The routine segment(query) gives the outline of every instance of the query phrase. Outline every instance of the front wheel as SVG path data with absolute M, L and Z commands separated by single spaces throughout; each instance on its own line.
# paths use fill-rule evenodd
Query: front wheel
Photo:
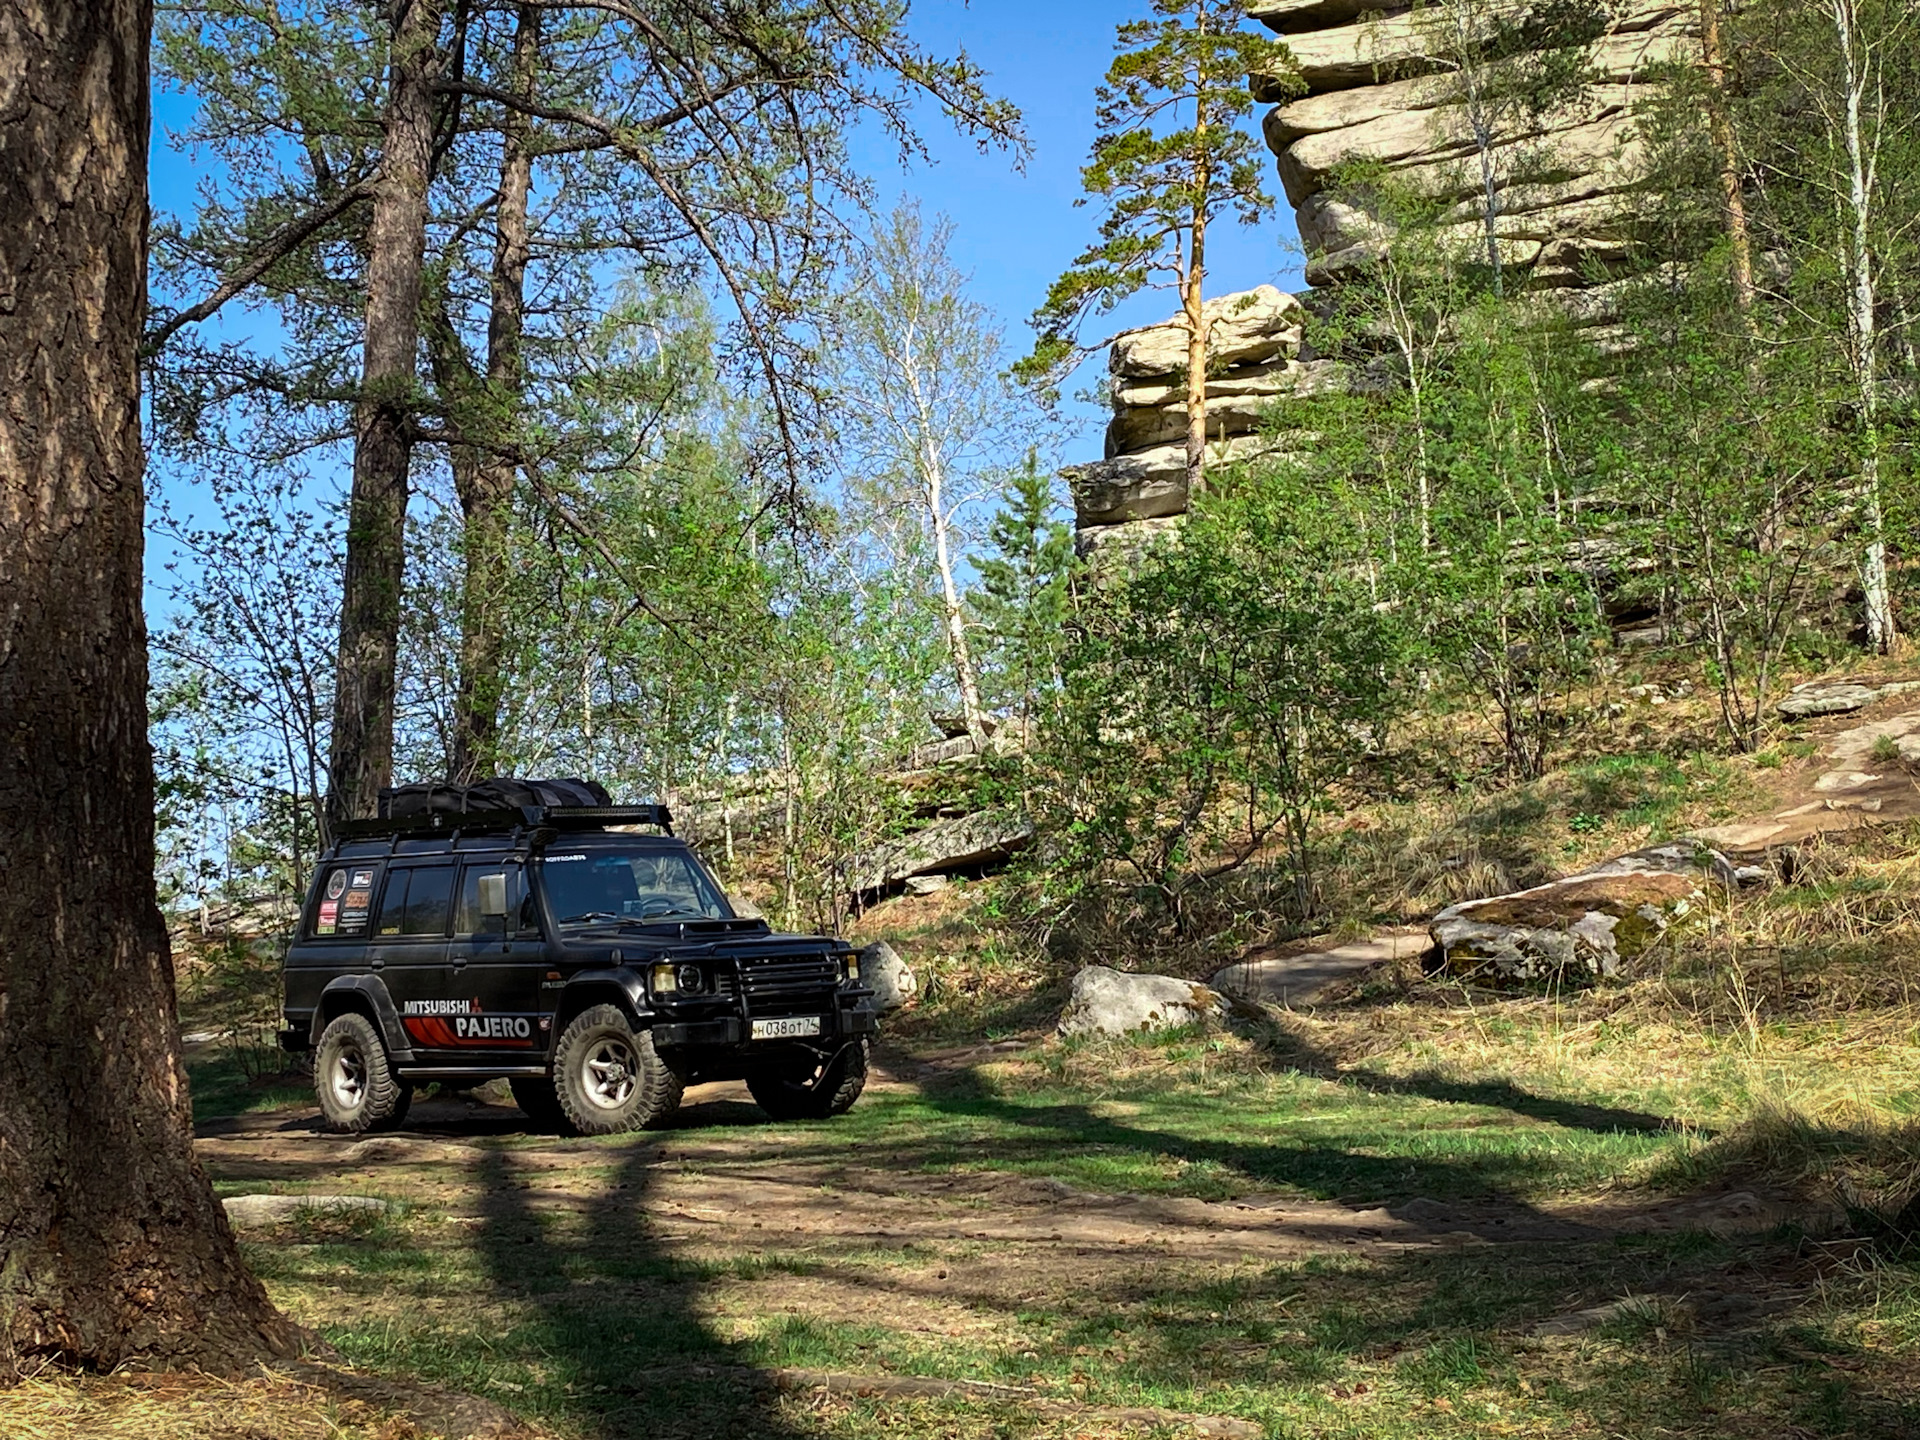
M 843 1047 L 831 1060 L 810 1070 L 764 1073 L 748 1077 L 747 1085 L 755 1101 L 771 1117 L 782 1120 L 820 1120 L 843 1114 L 853 1105 L 863 1091 L 868 1072 L 868 1042 L 863 1039 Z
M 327 1128 L 338 1133 L 356 1134 L 399 1127 L 411 1106 L 412 1086 L 395 1075 L 380 1037 L 370 1020 L 355 1011 L 337 1016 L 323 1031 L 315 1051 L 314 1076 L 316 1094 Z
M 568 1129 L 580 1135 L 605 1135 L 658 1126 L 677 1110 L 683 1094 L 682 1080 L 657 1054 L 649 1031 L 633 1029 L 623 1011 L 611 1004 L 590 1007 L 569 1024 L 556 1045 L 552 1086 Z

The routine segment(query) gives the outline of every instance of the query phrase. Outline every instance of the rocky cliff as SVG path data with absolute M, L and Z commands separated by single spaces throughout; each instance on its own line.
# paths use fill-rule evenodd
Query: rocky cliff
M 1369 258 L 1386 238 L 1376 218 L 1327 194 L 1330 177 L 1344 161 L 1373 161 L 1426 195 L 1454 198 L 1463 241 L 1473 244 L 1480 234 L 1479 169 L 1459 83 L 1433 53 L 1445 46 L 1445 8 L 1431 5 L 1417 11 L 1367 0 L 1255 0 L 1250 13 L 1286 38 L 1309 92 L 1290 100 L 1265 76 L 1250 77 L 1256 98 L 1282 101 L 1266 114 L 1263 127 L 1307 252 L 1309 284 L 1327 285 Z M 1590 81 L 1580 96 L 1521 133 L 1500 134 L 1493 149 L 1506 161 L 1525 152 L 1527 164 L 1503 164 L 1498 229 L 1504 260 L 1533 288 L 1580 286 L 1620 256 L 1622 200 L 1643 174 L 1644 152 L 1633 132 L 1632 111 L 1656 65 L 1698 56 L 1697 5 L 1666 0 L 1626 0 L 1589 53 Z
M 1372 161 L 1425 194 L 1451 198 L 1462 245 L 1481 244 L 1480 171 L 1458 86 L 1436 54 L 1447 11 L 1436 3 L 1414 11 L 1401 0 L 1255 0 L 1249 13 L 1287 40 L 1308 91 L 1292 97 L 1263 75 L 1249 77 L 1256 98 L 1277 101 L 1262 122 L 1307 255 L 1306 278 L 1313 287 L 1336 286 L 1392 240 L 1388 228 L 1363 204 L 1328 193 L 1331 179 L 1345 161 Z M 1630 115 L 1657 64 L 1698 57 L 1697 6 L 1660 0 L 1627 0 L 1590 50 L 1591 79 L 1579 96 L 1526 131 L 1501 140 L 1498 235 L 1503 263 L 1526 289 L 1566 291 L 1563 301 L 1591 324 L 1607 320 L 1604 275 L 1624 253 L 1623 217 L 1645 161 Z M 1103 460 L 1069 468 L 1082 554 L 1099 553 L 1176 527 L 1187 506 L 1184 466 L 1184 329 L 1172 321 L 1122 335 L 1110 353 L 1111 420 Z M 1286 437 L 1263 434 L 1271 401 L 1283 395 L 1309 395 L 1351 382 L 1336 364 L 1302 351 L 1306 308 L 1298 298 L 1266 285 L 1207 303 L 1215 368 L 1207 387 L 1211 462 L 1286 447 Z

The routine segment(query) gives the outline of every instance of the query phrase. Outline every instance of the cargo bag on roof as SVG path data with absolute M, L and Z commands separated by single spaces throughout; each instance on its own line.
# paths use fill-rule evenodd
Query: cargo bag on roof
M 600 783 L 575 777 L 570 778 L 531 780 L 507 777 L 461 786 L 427 783 L 381 789 L 377 815 L 383 819 L 401 819 L 434 814 L 452 815 L 536 806 L 571 807 L 609 806 L 610 794 Z

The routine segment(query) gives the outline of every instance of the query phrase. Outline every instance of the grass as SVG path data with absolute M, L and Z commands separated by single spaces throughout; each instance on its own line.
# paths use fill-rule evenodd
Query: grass
M 199 1047 L 188 1059 L 195 1123 L 247 1114 L 267 1112 L 308 1101 L 313 1093 L 309 1077 L 291 1069 L 261 1073 L 257 1066 L 243 1065 L 228 1048 L 215 1042 Z
M 1733 977 L 1710 945 L 1655 979 L 1563 997 L 1501 998 L 1378 976 L 1344 1005 L 1287 1017 L 1253 1037 L 1183 1031 L 1122 1043 L 1055 1042 L 922 1071 L 914 1084 L 878 1088 L 831 1126 L 758 1124 L 739 1107 L 700 1107 L 676 1131 L 544 1150 L 537 1138 L 480 1139 L 464 1166 L 434 1159 L 354 1178 L 408 1205 L 390 1216 L 306 1217 L 247 1245 L 276 1300 L 362 1368 L 417 1377 L 501 1400 L 564 1440 L 727 1434 L 865 1440 L 900 1434 L 1035 1440 L 1138 1432 L 1096 1418 L 1116 1406 L 1235 1417 L 1279 1436 L 1920 1435 L 1920 1263 L 1837 1218 L 1827 1180 L 1841 1163 L 1889 1197 L 1911 1143 L 1897 1117 L 1915 1098 L 1920 1026 L 1900 1002 L 1899 966 L 1842 948 Z M 1401 1247 L 1328 1241 L 1277 1256 L 1206 1240 L 1169 1211 L 1166 1245 L 993 1237 L 1019 1214 L 1046 1214 L 1021 1186 L 1175 1201 L 1274 1198 L 1416 1214 L 1416 1199 L 1456 1208 L 1445 1224 L 1580 1222 L 1550 1239 Z M 1800 1205 L 1798 1223 L 1760 1233 L 1618 1228 L 1603 1217 L 1725 1191 L 1732 1184 Z M 920 1376 L 1017 1386 L 1037 1400 L 775 1392 L 767 1377 L 792 1367 L 875 1377 Z M 828 1224 L 713 1223 L 740 1187 L 771 1179 Z M 951 1234 L 888 1234 L 888 1196 L 955 1196 Z M 1541 1321 L 1601 1306 L 1602 1319 L 1568 1336 L 1537 1336 Z M 300 1165 L 276 1180 L 255 1161 L 242 1168 L 250 1187 L 310 1184 Z M 1844 1005 L 1861 1006 L 1871 1046 L 1834 1021 Z
M 744 1254 L 726 1238 L 679 1230 L 648 1140 L 591 1146 L 571 1175 L 585 1204 L 541 1207 L 526 1201 L 518 1142 L 484 1149 L 459 1214 L 424 1207 L 348 1234 L 283 1231 L 247 1252 L 276 1298 L 358 1364 L 490 1395 L 561 1436 L 1037 1436 L 1119 1433 L 1007 1401 L 771 1396 L 743 1379 L 787 1367 L 1009 1383 L 1085 1410 L 1138 1405 L 1253 1420 L 1275 1436 L 1719 1435 L 1737 1432 L 1888 1437 L 1920 1426 L 1910 1379 L 1920 1333 L 1920 1270 L 1881 1260 L 1825 1264 L 1794 1231 L 1737 1237 L 1687 1231 L 1408 1251 L 1334 1248 L 1276 1260 L 1115 1254 L 1065 1281 L 1052 1249 L 978 1240 L 887 1240 L 854 1223 L 845 1234 L 781 1232 Z M 1390 1179 L 1408 1166 L 1445 1167 L 1471 1196 L 1587 1183 L 1617 1162 L 1588 1147 L 1578 1127 L 1531 1120 L 1563 1153 L 1521 1170 L 1476 1132 L 1492 1106 L 1422 1099 L 1409 1110 L 1468 1123 L 1422 1132 L 1372 1115 L 1378 1097 L 1296 1078 L 1267 1098 L 1298 1102 L 1270 1114 L 1250 1105 L 1249 1074 L 1224 1074 L 1185 1040 L 1110 1052 L 1120 1078 L 1095 1101 L 1073 1073 L 1098 1057 L 1067 1047 L 944 1090 L 878 1093 L 835 1126 L 675 1130 L 664 1143 L 723 1195 L 729 1176 L 857 1159 L 870 1174 L 1045 1175 L 1072 1184 L 1204 1197 L 1258 1181 L 1404 1201 L 1415 1186 Z M 1533 1336 L 1541 1319 L 1626 1297 L 1643 1297 L 1591 1331 L 1555 1341 Z M 1731 1326 L 1710 1317 L 1728 1291 L 1760 1296 Z M 1305 1156 L 1344 1154 L 1344 1179 L 1322 1179 Z M 1139 1107 L 1149 1072 L 1169 1110 Z M 1233 1113 L 1258 1129 L 1230 1137 Z M 1413 1182 L 1437 1190 L 1432 1167 Z
M 307 1216 L 246 1242 L 275 1299 L 361 1368 L 439 1382 L 505 1402 L 561 1440 L 728 1435 L 861 1440 L 900 1435 L 1019 1440 L 1152 1433 L 1100 1418 L 1115 1406 L 1236 1417 L 1276 1437 L 1920 1437 L 1920 858 L 1920 832 L 1870 832 L 1799 851 L 1787 883 L 1731 901 L 1627 982 L 1558 995 L 1496 995 L 1404 972 L 1372 972 L 1335 1003 L 1243 1034 L 1175 1032 L 1133 1042 L 977 1046 L 1049 1028 L 1070 970 L 1013 921 L 1018 881 L 969 882 L 869 911 L 854 938 L 891 938 L 921 973 L 922 1003 L 888 1027 L 910 1083 L 878 1087 L 831 1126 L 764 1125 L 741 1105 L 702 1106 L 664 1135 L 570 1144 L 479 1136 L 463 1161 L 433 1159 L 332 1175 L 308 1162 L 211 1164 L 220 1190 L 346 1188 L 404 1202 L 386 1216 Z M 1795 739 L 1743 762 L 1695 752 L 1584 755 L 1534 785 L 1369 799 L 1348 809 L 1328 843 L 1323 928 L 1361 932 L 1744 813 L 1765 776 L 1808 753 Z M 1199 975 L 1245 939 L 1292 933 L 1274 899 L 1290 877 L 1255 866 L 1222 902 L 1231 913 L 1212 947 L 1121 935 L 1110 958 Z M 1233 1205 L 1361 1210 L 1351 1230 L 1275 1247 Z M 271 1108 L 283 1095 L 206 1054 L 193 1071 L 202 1116 Z M 1022 1397 L 890 1395 L 889 1375 L 1018 1385 Z M 772 1378 L 796 1367 L 872 1377 L 863 1394 L 778 1390 Z M 1728 1228 L 1744 1204 L 1785 1218 L 1770 1231 Z M 269 1418 L 224 1433 L 305 1439 Z M 742 1196 L 772 1195 L 786 1208 L 760 1218 Z M 1148 1218 L 1131 1231 L 1100 1231 L 1106 1215 Z M 952 1217 L 950 1226 L 899 1226 L 916 1213 Z

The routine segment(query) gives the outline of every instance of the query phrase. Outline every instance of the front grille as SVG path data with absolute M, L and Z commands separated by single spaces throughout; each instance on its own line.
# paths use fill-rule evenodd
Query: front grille
M 840 977 L 840 962 L 831 955 L 814 954 L 798 956 L 774 956 L 741 960 L 740 974 L 750 1015 L 776 1016 L 822 1012 L 831 1008 Z M 722 994 L 732 994 L 732 975 L 720 975 Z

